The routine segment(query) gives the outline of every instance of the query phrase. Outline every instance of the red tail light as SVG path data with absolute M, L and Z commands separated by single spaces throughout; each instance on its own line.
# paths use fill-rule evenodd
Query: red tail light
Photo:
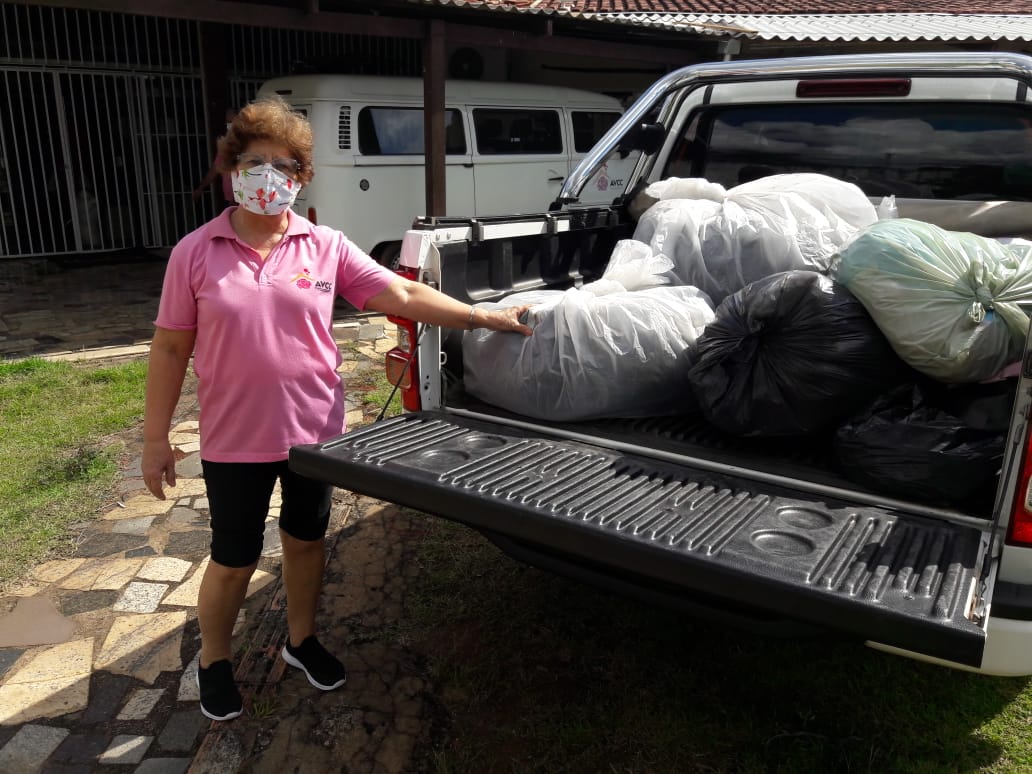
M 307 210 L 307 219 L 312 223 L 317 225 L 317 213 L 315 207 L 309 207 Z
M 402 404 L 407 411 L 418 411 L 421 406 L 418 381 L 417 326 L 415 321 L 400 317 L 388 316 L 388 320 L 396 325 L 398 330 L 398 345 L 387 352 L 385 356 L 385 369 L 387 377 L 392 384 L 397 384 L 402 397 Z M 417 273 L 409 270 L 398 270 L 397 275 L 413 281 L 417 280 Z
M 908 96 L 911 90 L 911 80 L 907 78 L 883 77 L 879 78 L 831 79 L 813 79 L 800 81 L 797 85 L 796 97 L 861 97 Z
M 1032 547 L 1032 445 L 1032 439 L 1027 432 L 1025 442 L 1025 454 L 1022 469 L 1014 499 L 1006 541 L 1010 545 Z

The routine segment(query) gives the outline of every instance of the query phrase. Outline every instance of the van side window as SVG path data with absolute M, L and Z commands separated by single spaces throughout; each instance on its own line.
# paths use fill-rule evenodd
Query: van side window
M 896 104 L 806 103 L 713 107 L 700 114 L 697 137 L 685 133 L 673 150 L 665 175 L 688 176 L 690 159 L 690 175 L 703 177 L 728 187 L 774 173 L 817 172 L 856 184 L 869 196 L 895 195 L 909 198 L 1032 201 L 1032 108 L 1023 105 L 901 102 Z
M 480 154 L 558 154 L 563 152 L 559 113 L 553 110 L 479 109 L 472 110 L 477 149 Z
M 575 152 L 586 153 L 593 147 L 607 130 L 613 126 L 620 117 L 620 113 L 612 112 L 602 112 L 572 111 L 571 114 Z
M 364 155 L 424 155 L 423 108 L 365 107 L 360 110 L 358 116 L 358 137 L 359 151 Z M 466 146 L 461 114 L 458 110 L 448 108 L 445 112 L 446 144 L 446 154 L 465 154 Z

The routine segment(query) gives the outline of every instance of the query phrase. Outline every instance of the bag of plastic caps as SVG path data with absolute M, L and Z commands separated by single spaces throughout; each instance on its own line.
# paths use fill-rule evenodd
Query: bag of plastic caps
M 835 278 L 849 288 L 863 303 L 900 357 L 916 370 L 943 382 L 977 382 L 988 378 L 1021 357 L 1030 320 L 1019 304 L 1032 302 L 1032 245 L 1019 241 L 1009 244 L 968 233 L 947 231 L 929 223 L 909 219 L 883 220 L 869 228 L 842 252 L 835 270 Z
M 527 322 L 535 331 L 528 337 L 479 329 L 463 335 L 464 386 L 471 396 L 524 416 L 556 421 L 573 421 L 594 418 L 679 414 L 685 409 L 685 388 L 679 356 L 713 318 L 710 301 L 694 287 L 660 287 L 671 264 L 666 258 L 654 256 L 646 245 L 628 239 L 618 244 L 601 280 L 564 291 L 534 291 L 512 294 L 496 304 L 481 304 L 488 310 L 532 303 Z
M 782 436 L 811 434 L 836 427 L 910 373 L 896 356 L 859 301 L 843 287 L 817 272 L 796 271 L 783 273 L 750 284 L 717 306 L 714 320 L 689 350 L 687 376 L 701 413 L 720 430 L 740 436 Z
M 696 178 L 672 178 L 651 184 L 643 193 L 658 200 L 640 216 L 633 238 L 648 243 L 654 252 L 664 254 L 673 261 L 674 283 L 698 287 L 716 303 L 752 282 L 777 273 L 792 270 L 808 270 L 827 273 L 836 254 L 879 216 L 869 199 L 857 186 L 823 175 L 811 173 L 791 173 L 760 178 L 727 190 L 716 184 Z

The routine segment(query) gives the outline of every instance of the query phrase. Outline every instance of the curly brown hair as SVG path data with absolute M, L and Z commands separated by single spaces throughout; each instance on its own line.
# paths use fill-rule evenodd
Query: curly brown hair
M 271 95 L 250 103 L 238 112 L 225 135 L 218 140 L 218 172 L 229 173 L 235 169 L 236 159 L 255 139 L 280 143 L 289 148 L 292 155 L 301 165 L 296 179 L 303 185 L 310 183 L 314 176 L 314 170 L 312 162 L 313 136 L 309 121 L 302 115 L 291 108 L 287 102 L 277 95 Z

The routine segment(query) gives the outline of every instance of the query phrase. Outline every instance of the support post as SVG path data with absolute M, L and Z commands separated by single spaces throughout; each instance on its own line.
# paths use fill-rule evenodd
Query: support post
M 428 21 L 423 48 L 424 116 L 425 192 L 425 215 L 430 216 L 441 216 L 446 214 L 445 115 L 445 72 L 446 68 L 445 45 L 445 24 L 439 20 Z
M 216 138 L 225 134 L 225 117 L 228 104 L 227 64 L 225 53 L 227 45 L 226 37 L 227 31 L 225 25 L 214 23 L 200 23 L 199 30 L 202 92 L 205 108 L 205 125 L 207 133 L 206 141 L 210 159 L 214 156 Z M 231 106 L 237 108 L 243 106 Z

